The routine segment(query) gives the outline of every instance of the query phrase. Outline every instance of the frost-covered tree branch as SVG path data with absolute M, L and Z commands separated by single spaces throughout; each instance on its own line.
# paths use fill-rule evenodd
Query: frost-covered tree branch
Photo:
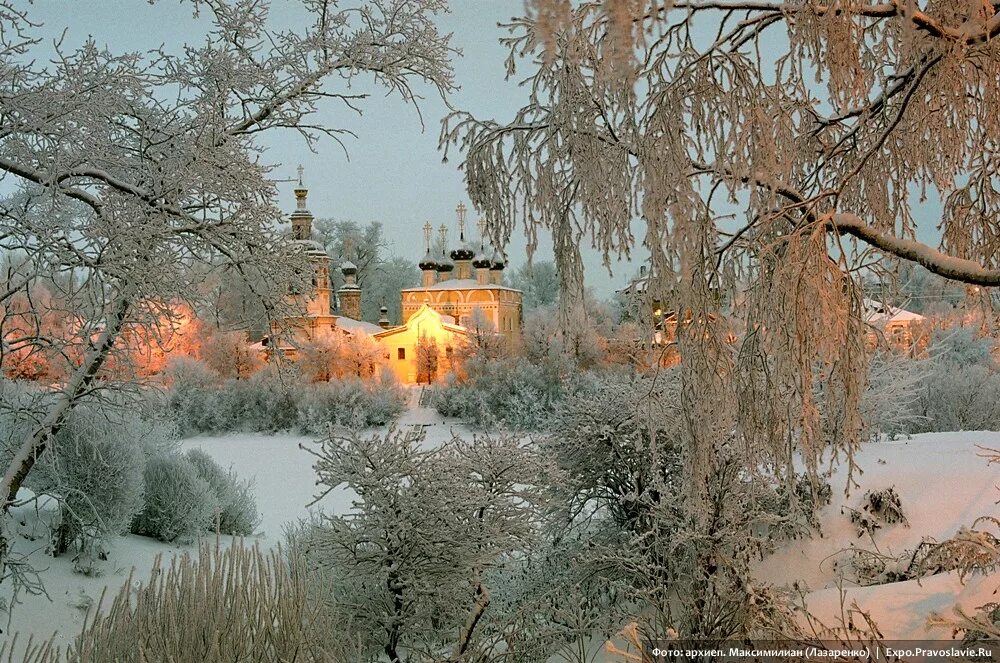
M 589 242 L 609 261 L 642 245 L 652 256 L 647 296 L 690 321 L 677 327 L 684 401 L 689 409 L 690 488 L 698 493 L 697 474 L 709 471 L 725 436 L 735 430 L 750 465 L 775 463 L 790 474 L 795 450 L 802 450 L 814 482 L 820 453 L 831 447 L 851 459 L 864 429 L 858 413 L 867 364 L 861 302 L 854 270 L 874 253 L 920 263 L 940 275 L 992 286 L 1000 268 L 1000 190 L 996 183 L 1000 96 L 999 12 L 993 0 L 884 3 L 804 4 L 750 0 L 685 0 L 680 3 L 535 0 L 507 26 L 508 72 L 522 77 L 530 99 L 512 118 L 485 121 L 459 112 L 446 119 L 441 134 L 442 149 L 461 152 L 469 193 L 499 244 L 522 226 L 532 247 L 536 232 L 551 232 L 559 255 L 572 266 L 579 244 Z M 940 246 L 917 242 L 916 198 L 937 192 L 943 203 Z M 570 298 L 581 274 L 559 265 Z
M 983 286 L 1000 286 L 1000 269 L 986 269 L 978 262 L 949 255 L 921 242 L 885 233 L 881 233 L 864 223 L 858 216 L 851 214 L 835 214 L 830 220 L 829 225 L 834 231 L 855 237 L 885 253 L 922 265 L 931 272 L 952 280 Z
M 177 52 L 113 53 L 90 40 L 74 48 L 58 41 L 51 59 L 36 51 L 39 28 L 26 12 L 0 0 L 0 178 L 12 193 L 0 206 L 0 249 L 8 267 L 1 279 L 0 362 L 5 375 L 33 375 L 57 386 L 55 396 L 40 399 L 37 424 L 25 434 L 0 482 L 0 502 L 4 513 L 49 440 L 77 404 L 103 390 L 117 390 L 139 379 L 132 354 L 141 344 L 169 342 L 179 303 L 197 309 L 206 277 L 212 273 L 245 282 L 250 297 L 271 317 L 292 306 L 285 286 L 305 277 L 301 255 L 274 229 L 282 214 L 275 204 L 274 166 L 262 160 L 261 134 L 291 129 L 311 147 L 319 138 L 341 139 L 349 132 L 311 120 L 321 103 L 340 103 L 359 113 L 366 98 L 351 91 L 352 82 L 366 77 L 409 104 L 419 101 L 418 82 L 444 97 L 455 88 L 449 59 L 455 54 L 448 36 L 437 32 L 434 15 L 447 9 L 445 0 L 371 0 L 345 9 L 324 0 L 304 0 L 301 27 L 277 31 L 268 22 L 269 3 L 238 0 L 192 0 L 194 10 L 209 13 L 210 25 L 200 44 L 186 44 Z M 7 550 L 0 535 L 0 562 Z

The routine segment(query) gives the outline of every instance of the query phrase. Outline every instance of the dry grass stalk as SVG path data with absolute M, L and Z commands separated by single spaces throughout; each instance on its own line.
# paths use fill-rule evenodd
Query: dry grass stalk
M 198 557 L 183 554 L 164 566 L 158 556 L 147 582 L 140 585 L 130 577 L 104 613 L 99 609 L 72 646 L 63 653 L 49 641 L 40 645 L 30 641 L 21 652 L 14 641 L 0 651 L 0 660 L 13 661 L 17 651 L 26 663 L 101 663 L 112 661 L 123 663 L 202 661 L 206 663 L 243 662 L 300 663 L 338 661 L 344 658 L 335 650 L 334 627 L 325 621 L 323 608 L 307 599 L 308 572 L 292 557 L 292 562 L 280 549 L 265 553 L 258 548 L 235 544 L 227 548 L 203 545 Z

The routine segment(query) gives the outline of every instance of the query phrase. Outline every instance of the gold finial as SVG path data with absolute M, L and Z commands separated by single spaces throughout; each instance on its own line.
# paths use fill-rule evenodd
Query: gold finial
M 298 178 L 298 183 L 299 187 L 304 186 L 303 181 L 304 168 L 300 163 L 297 168 Z
M 484 243 L 485 232 L 485 228 L 486 224 L 484 218 L 480 217 L 477 222 L 477 226 L 479 235 L 481 242 L 481 244 Z
M 460 201 L 456 208 L 460 241 L 464 242 L 464 230 L 467 207 Z
M 442 245 L 442 254 L 446 253 L 447 249 L 447 226 L 443 222 L 439 228 L 439 232 Z
M 345 261 L 350 259 L 352 255 L 353 245 L 353 239 L 349 237 L 344 239 L 343 244 L 343 250 L 344 254 L 343 258 Z
M 431 237 L 433 229 L 431 224 L 428 220 L 423 227 L 425 243 L 425 252 L 430 254 L 431 248 Z

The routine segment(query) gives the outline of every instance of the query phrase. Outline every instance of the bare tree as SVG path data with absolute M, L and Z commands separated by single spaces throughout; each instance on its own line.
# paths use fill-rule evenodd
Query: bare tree
M 524 311 L 529 311 L 556 303 L 559 298 L 559 279 L 557 271 L 553 263 L 549 261 L 538 261 L 534 262 L 527 262 L 510 275 L 510 286 L 522 291 Z
M 539 486 L 547 467 L 532 446 L 511 436 L 458 439 L 432 447 L 420 436 L 391 431 L 366 438 L 356 433 L 330 436 L 313 452 L 322 496 L 345 486 L 357 495 L 353 512 L 338 516 L 324 515 L 293 534 L 292 544 L 322 575 L 314 590 L 344 622 L 355 625 L 355 637 L 361 651 L 358 661 L 496 661 L 520 660 L 517 646 L 526 634 L 508 630 L 503 596 L 492 599 L 499 573 L 530 550 L 545 519 L 546 491 Z
M 433 382 L 436 378 L 438 373 L 440 349 L 435 339 L 426 335 L 421 335 L 416 344 L 416 364 L 417 382 L 429 384 Z
M 688 481 L 695 496 L 704 489 L 704 470 L 733 431 L 751 466 L 776 463 L 790 478 L 793 451 L 803 449 L 810 474 L 816 478 L 818 456 L 831 442 L 850 459 L 863 429 L 858 413 L 866 366 L 860 299 L 853 271 L 886 255 L 918 263 L 937 275 L 981 285 L 1000 285 L 996 138 L 1000 95 L 999 18 L 996 1 L 823 4 L 740 0 L 596 2 L 536 0 L 510 26 L 508 71 L 514 76 L 521 58 L 530 58 L 526 83 L 531 98 L 510 122 L 481 121 L 460 112 L 446 119 L 440 141 L 463 150 L 468 189 L 495 242 L 502 245 L 522 221 L 532 247 L 540 230 L 551 230 L 567 310 L 582 287 L 580 242 L 591 241 L 605 256 L 628 255 L 640 241 L 652 254 L 649 296 L 680 312 L 678 334 L 684 398 L 691 419 Z M 944 204 L 942 218 L 922 219 L 920 226 L 939 225 L 943 236 L 939 247 L 915 241 L 921 198 L 937 190 Z M 741 343 L 730 344 L 727 318 L 737 318 L 745 332 Z
M 268 3 L 209 0 L 193 3 L 209 16 L 211 26 L 202 45 L 191 45 L 179 52 L 111 53 L 89 40 L 75 50 L 57 42 L 55 58 L 47 66 L 35 55 L 37 25 L 10 3 L 0 3 L 0 172 L 19 192 L 0 203 L 0 248 L 25 255 L 24 266 L 4 282 L 0 298 L 6 314 L 14 296 L 27 296 L 42 274 L 64 286 L 59 295 L 71 334 L 46 334 L 42 324 L 20 344 L 42 348 L 63 362 L 66 376 L 54 397 L 46 396 L 36 422 L 18 444 L 0 482 L 0 501 L 5 512 L 26 476 L 77 403 L 99 390 L 119 388 L 131 380 L 127 346 L 136 328 L 154 330 L 171 317 L 171 305 L 196 293 L 192 263 L 220 264 L 269 289 L 254 293 L 272 312 L 280 309 L 296 273 L 304 273 L 299 255 L 272 230 L 282 214 L 275 204 L 274 170 L 261 159 L 260 134 L 290 128 L 311 146 L 323 136 L 340 142 L 347 131 L 314 123 L 311 115 L 324 100 L 359 111 L 366 95 L 350 91 L 353 80 L 367 75 L 409 103 L 417 99 L 411 84 L 421 80 L 444 96 L 453 88 L 450 38 L 437 32 L 432 15 L 447 8 L 443 0 L 372 0 L 346 10 L 320 0 L 304 0 L 310 23 L 299 30 L 277 31 L 267 27 Z M 0 531 L 0 560 L 6 559 L 8 536 Z M 121 358 L 114 371 L 106 370 L 113 359 Z

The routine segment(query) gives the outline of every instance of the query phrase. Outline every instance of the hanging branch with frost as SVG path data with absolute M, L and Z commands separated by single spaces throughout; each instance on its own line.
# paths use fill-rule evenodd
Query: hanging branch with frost
M 885 255 L 915 262 L 945 277 L 985 285 L 1000 284 L 1000 194 L 996 142 L 1000 126 L 1000 4 L 992 0 L 825 4 L 751 0 L 607 1 L 532 0 L 526 16 L 507 24 L 508 74 L 515 78 L 523 67 L 529 102 L 508 122 L 480 119 L 454 112 L 442 125 L 441 146 L 461 151 L 469 193 L 498 243 L 504 243 L 522 222 L 531 246 L 539 229 L 551 229 L 561 260 L 574 260 L 580 243 L 589 240 L 606 258 L 629 255 L 641 243 L 651 254 L 650 296 L 678 313 L 683 395 L 690 412 L 689 480 L 695 495 L 720 444 L 742 447 L 749 467 L 772 469 L 783 482 L 791 481 L 793 453 L 801 449 L 815 484 L 821 452 L 831 444 L 851 462 L 863 428 L 858 412 L 866 367 L 861 302 L 852 274 L 854 267 Z M 941 217 L 928 218 L 919 201 L 936 193 L 944 203 Z M 941 226 L 940 246 L 917 241 L 917 227 Z M 581 275 L 559 268 L 571 295 Z M 743 338 L 731 346 L 729 319 Z
M 361 112 L 366 96 L 351 91 L 352 81 L 368 77 L 411 104 L 420 99 L 413 85 L 420 82 L 443 96 L 453 90 L 450 38 L 437 32 L 433 16 L 447 8 L 443 0 L 372 0 L 346 10 L 322 0 L 304 0 L 304 28 L 277 32 L 268 26 L 269 3 L 240 0 L 194 0 L 194 10 L 208 15 L 211 25 L 202 44 L 189 44 L 178 52 L 112 53 L 89 40 L 75 49 L 57 41 L 51 62 L 35 54 L 37 28 L 26 13 L 0 1 L 0 176 L 16 194 L 0 202 L 0 248 L 11 258 L 0 288 L 3 322 L 2 369 L 9 375 L 24 358 L 45 357 L 59 388 L 37 402 L 36 422 L 15 446 L 0 485 L 3 512 L 70 412 L 82 400 L 101 390 L 120 390 L 135 380 L 129 355 L 135 343 L 170 329 L 173 303 L 193 300 L 207 270 L 190 268 L 202 264 L 242 276 L 271 314 L 280 314 L 290 285 L 304 273 L 299 255 L 272 229 L 282 216 L 275 204 L 274 168 L 263 160 L 259 135 L 284 129 L 295 131 L 311 147 L 321 138 L 344 139 L 346 131 L 318 124 L 312 116 L 323 102 Z M 7 533 L 0 533 L 0 561 L 6 558 Z

